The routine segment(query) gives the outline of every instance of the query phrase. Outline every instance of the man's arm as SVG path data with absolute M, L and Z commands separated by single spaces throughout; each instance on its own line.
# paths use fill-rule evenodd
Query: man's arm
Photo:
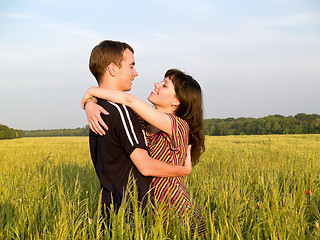
M 136 148 L 131 154 L 130 157 L 134 164 L 140 172 L 141 174 L 145 176 L 164 177 L 187 176 L 191 173 L 192 169 L 191 158 L 190 150 L 191 152 L 191 145 L 189 145 L 187 151 L 187 155 L 185 161 L 185 166 L 173 165 L 151 158 L 146 150 L 140 148 Z
M 128 137 L 128 133 L 123 129 L 125 129 L 122 125 L 124 121 L 114 121 L 119 123 L 119 129 L 117 135 L 119 135 L 120 143 L 128 154 L 130 154 L 130 158 L 141 174 L 146 176 L 163 177 L 186 176 L 190 174 L 192 170 L 191 157 L 190 151 L 191 147 L 187 149 L 187 154 L 184 166 L 173 165 L 151 158 L 148 153 L 144 144 L 145 140 L 144 136 L 142 131 L 138 129 L 133 129 L 129 128 L 129 132 L 134 131 L 138 139 L 139 144 L 132 150 L 132 143 L 129 142 Z M 103 121 L 107 116 L 104 115 L 100 116 L 100 108 L 104 109 L 91 100 L 87 105 L 92 104 L 93 108 L 97 110 L 96 112 Z M 126 120 L 131 121 L 132 119 L 132 126 L 140 126 L 140 123 L 134 114 L 134 118 L 129 118 Z M 128 118 L 121 106 L 118 110 L 123 112 L 123 118 Z M 88 123 L 91 129 L 93 124 Z M 115 117 L 115 115 L 112 116 Z
M 160 111 L 136 97 L 126 92 L 119 90 L 102 88 L 98 87 L 90 87 L 87 91 L 81 102 L 81 107 L 85 109 L 85 103 L 89 103 L 91 98 L 94 96 L 99 98 L 108 100 L 116 103 L 123 104 L 131 108 L 145 120 L 150 124 L 165 132 L 170 135 L 172 134 L 172 127 L 171 122 L 167 114 Z M 99 125 L 95 125 L 101 123 L 100 119 L 96 119 L 95 117 L 91 118 L 88 115 L 88 120 L 93 122 L 92 126 L 99 129 Z

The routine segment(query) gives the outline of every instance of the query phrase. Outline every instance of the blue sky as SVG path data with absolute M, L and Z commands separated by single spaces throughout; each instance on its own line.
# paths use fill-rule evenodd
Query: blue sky
M 0 98 L 1 106 L 0 123 L 16 129 L 46 129 L 82 127 L 86 125 L 86 115 L 80 107 L 80 100 L 88 87 L 97 85 L 88 68 L 88 58 L 93 47 L 105 38 L 128 42 L 135 50 L 136 68 L 139 74 L 134 81 L 132 93 L 145 100 L 153 89 L 153 84 L 162 80 L 165 71 L 171 68 L 178 68 L 193 76 L 203 87 L 205 118 L 250 117 L 262 117 L 273 114 L 279 114 L 287 116 L 299 113 L 320 113 L 320 2 L 316 0 L 245 0 L 241 1 L 189 0 L 142 0 L 130 1 L 119 0 L 67 1 L 32 0 L 26 1 L 2 0 L 0 4 Z

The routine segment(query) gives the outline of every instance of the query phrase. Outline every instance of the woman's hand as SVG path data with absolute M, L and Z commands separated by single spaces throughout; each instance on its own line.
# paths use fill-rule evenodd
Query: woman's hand
M 189 173 L 189 174 L 186 175 L 189 175 L 192 171 L 192 167 L 191 156 L 191 147 L 193 146 L 189 145 L 188 144 L 187 150 L 187 154 L 185 159 L 185 163 L 184 165 L 187 169 Z
M 107 131 L 108 129 L 108 127 L 102 119 L 100 114 L 102 113 L 106 115 L 109 115 L 109 111 L 108 113 L 104 108 L 97 104 L 92 100 L 91 100 L 86 103 L 85 109 L 89 126 L 92 131 L 97 134 L 102 135 L 100 136 L 105 135 L 105 132 L 102 127 L 104 127 Z

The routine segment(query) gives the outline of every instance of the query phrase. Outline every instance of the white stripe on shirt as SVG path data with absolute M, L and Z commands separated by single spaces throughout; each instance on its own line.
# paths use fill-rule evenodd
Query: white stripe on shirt
M 128 111 L 126 106 L 124 104 L 123 106 L 124 108 L 126 113 L 129 120 L 129 124 L 135 140 L 136 140 L 136 143 L 139 144 L 139 142 L 135 133 L 134 128 L 133 130 L 133 125 Z
M 134 146 L 134 144 L 128 129 L 127 124 L 124 117 L 123 113 L 120 107 L 116 104 L 112 102 L 108 101 L 111 104 L 116 107 L 119 112 L 124 128 L 128 138 L 131 144 L 131 146 Z M 133 134 L 135 138 L 137 145 L 138 143 L 138 142 L 136 138 L 135 132 L 134 132 L 132 124 L 131 119 L 128 114 L 128 112 L 127 112 L 128 120 L 129 123 L 131 127 L 131 131 L 133 131 Z M 128 110 L 125 108 L 126 111 Z M 126 106 L 122 105 L 123 106 L 125 107 Z

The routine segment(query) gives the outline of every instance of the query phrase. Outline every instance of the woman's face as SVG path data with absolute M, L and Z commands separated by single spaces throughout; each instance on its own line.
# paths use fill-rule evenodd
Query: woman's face
M 154 84 L 155 88 L 151 93 L 148 99 L 158 110 L 162 110 L 166 112 L 171 112 L 173 107 L 171 106 L 176 105 L 174 106 L 178 105 L 179 101 L 177 100 L 176 95 L 172 81 L 167 77 L 161 82 L 157 83 Z

